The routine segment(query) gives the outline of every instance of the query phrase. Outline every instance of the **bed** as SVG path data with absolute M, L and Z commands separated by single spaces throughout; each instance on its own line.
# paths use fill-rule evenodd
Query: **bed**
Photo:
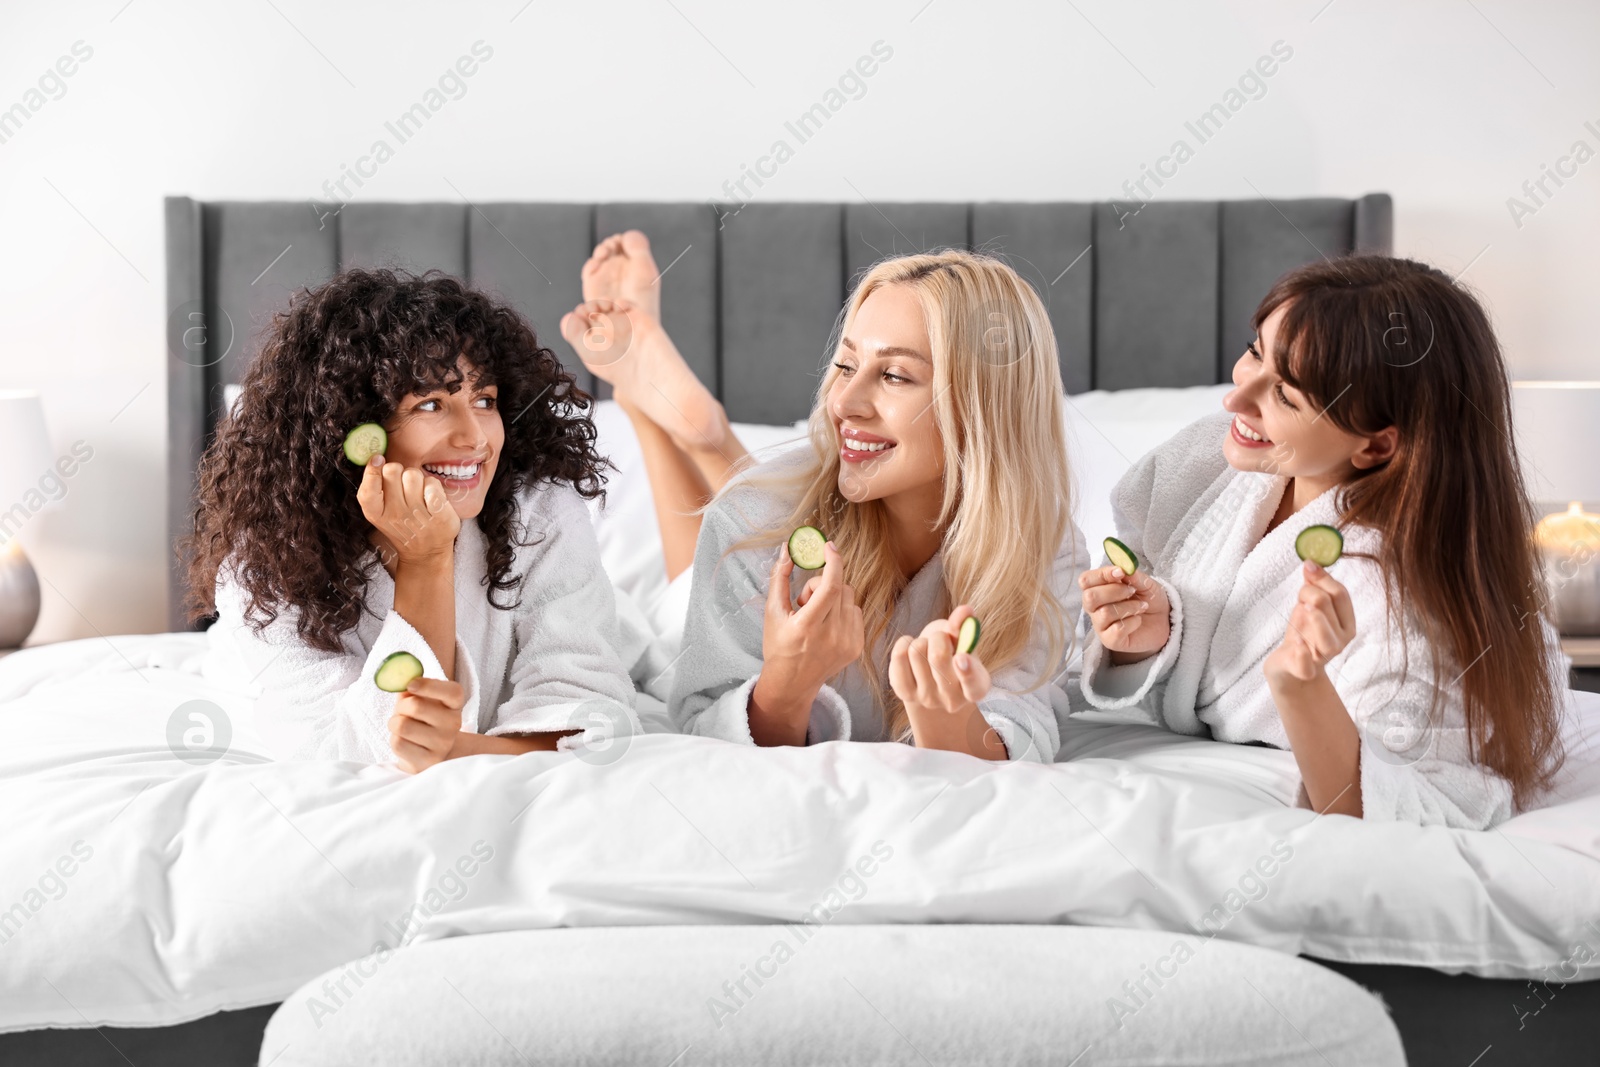
M 766 751 L 650 731 L 589 753 L 456 760 L 411 779 L 389 768 L 271 761 L 249 723 L 250 687 L 199 673 L 205 637 L 174 617 L 168 633 L 65 642 L 0 660 L 0 789 L 29 818 L 8 828 L 0 885 L 6 967 L 0 980 L 0 1062 L 326 1063 L 359 1061 L 390 1034 L 381 1062 L 1045 1062 L 1592 1063 L 1600 969 L 1600 697 L 1571 693 L 1566 742 L 1573 755 L 1548 803 L 1485 834 L 1372 824 L 1295 809 L 1293 756 L 1107 721 L 1074 721 L 1055 766 L 993 766 L 951 754 L 852 743 Z M 1109 526 L 1104 497 L 1122 466 L 1215 402 L 1256 300 L 1280 271 L 1323 253 L 1390 247 L 1391 205 L 1382 194 L 1357 199 L 1152 204 L 1131 220 L 1105 204 L 750 204 L 736 215 L 704 205 L 348 204 L 336 215 L 297 204 L 167 202 L 173 531 L 187 520 L 194 465 L 243 368 L 252 333 L 292 289 L 359 262 L 437 266 L 500 290 L 543 330 L 577 300 L 577 269 L 596 236 L 634 225 L 650 233 L 663 267 L 667 324 L 754 447 L 785 447 L 806 409 L 823 343 L 851 276 L 880 254 L 951 244 L 1002 251 L 1046 294 L 1061 346 L 1081 526 Z M 650 504 L 625 419 L 601 403 L 601 443 L 619 466 L 595 525 L 612 581 L 651 608 L 665 595 L 648 539 Z M 758 998 L 729 993 L 779 936 L 809 943 Z M 182 734 L 197 707 L 215 729 L 198 751 Z

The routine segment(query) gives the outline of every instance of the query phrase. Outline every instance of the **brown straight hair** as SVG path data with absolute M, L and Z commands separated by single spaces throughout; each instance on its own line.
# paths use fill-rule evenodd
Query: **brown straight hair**
M 1437 686 L 1429 716 L 1436 718 L 1440 693 L 1458 673 L 1472 758 L 1508 779 L 1520 809 L 1547 785 L 1562 761 L 1560 722 L 1564 681 L 1553 677 L 1554 655 L 1542 623 L 1547 601 L 1532 532 L 1537 515 L 1525 487 L 1512 436 L 1511 389 L 1502 354 L 1487 314 L 1475 298 L 1443 272 L 1420 262 L 1385 256 L 1359 255 L 1314 262 L 1278 279 L 1253 316 L 1255 329 L 1286 304 L 1274 357 L 1283 380 L 1310 398 L 1336 426 L 1362 436 L 1393 426 L 1398 430 L 1398 448 L 1388 463 L 1355 473 L 1343 488 L 1341 521 L 1374 528 L 1384 536 L 1381 564 L 1390 614 L 1397 623 L 1410 608 L 1429 642 Z

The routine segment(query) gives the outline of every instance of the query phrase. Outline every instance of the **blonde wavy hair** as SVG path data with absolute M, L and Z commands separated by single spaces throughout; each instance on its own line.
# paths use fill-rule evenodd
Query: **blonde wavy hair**
M 1063 387 L 1053 332 L 1040 297 L 1008 264 L 990 256 L 957 249 L 880 260 L 863 276 L 843 308 L 830 342 L 830 363 L 819 385 L 807 428 L 814 458 L 791 476 L 763 475 L 758 466 L 727 484 L 754 484 L 798 499 L 783 525 L 751 535 L 727 550 L 776 546 L 798 525 L 817 525 L 835 542 L 866 622 L 861 665 L 895 740 L 910 740 L 911 729 L 905 709 L 887 682 L 890 638 L 874 656 L 907 581 L 889 550 L 890 528 L 883 501 L 851 502 L 838 491 L 840 442 L 826 401 L 840 370 L 832 364 L 864 301 L 882 286 L 908 287 L 922 303 L 933 363 L 933 410 L 944 456 L 943 496 L 936 527 L 942 534 L 944 588 L 939 613 L 947 616 L 955 604 L 968 603 L 983 622 L 982 661 L 993 672 L 1021 656 L 1041 620 L 1048 636 L 1049 656 L 1029 692 L 1056 674 L 1074 635 L 1049 587 L 1053 562 L 1070 527 L 1072 502 L 1063 419 Z

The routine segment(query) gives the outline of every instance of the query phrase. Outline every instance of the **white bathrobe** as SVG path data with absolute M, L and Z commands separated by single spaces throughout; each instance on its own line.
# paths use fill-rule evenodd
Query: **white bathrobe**
M 548 483 L 525 489 L 518 501 L 526 533 L 512 523 L 518 540 L 539 543 L 517 548 L 512 571 L 526 576 L 521 588 L 495 592 L 502 605 L 521 599 L 520 607 L 503 611 L 488 602 L 484 535 L 476 518 L 463 523 L 455 545 L 456 679 L 466 690 L 461 729 L 488 734 L 582 730 L 559 741 L 557 748 L 639 732 L 638 711 L 661 703 L 647 692 L 636 695 L 632 671 L 644 689 L 661 671 L 660 652 L 631 602 L 619 609 L 583 499 L 568 485 Z M 208 651 L 201 669 L 212 680 L 256 689 L 255 725 L 279 758 L 321 758 L 376 762 L 393 762 L 387 726 L 398 696 L 378 689 L 372 675 L 390 652 L 409 651 L 423 663 L 425 677 L 445 678 L 437 656 L 415 628 L 394 609 L 394 581 L 372 551 L 365 610 L 354 629 L 343 634 L 343 652 L 316 650 L 297 637 L 295 608 L 285 608 L 259 635 L 243 622 L 243 594 L 225 565 L 215 590 L 219 617 L 207 632 Z
M 1337 525 L 1336 489 L 1323 494 L 1263 536 L 1289 482 L 1286 476 L 1236 471 L 1224 458 L 1223 443 L 1232 415 L 1222 411 L 1195 423 L 1142 459 L 1119 481 L 1112 499 L 1118 537 L 1138 555 L 1141 568 L 1162 585 L 1171 603 L 1171 636 L 1161 652 L 1134 665 L 1112 666 L 1091 627 L 1083 656 L 1081 695 L 1093 709 L 1124 711 L 1186 734 L 1205 734 L 1229 742 L 1264 742 L 1283 749 L 1291 747 L 1263 673 L 1263 660 L 1280 644 L 1304 577 L 1293 543 L 1300 530 L 1315 524 Z M 1356 637 L 1325 669 L 1360 732 L 1359 777 L 1364 818 L 1485 829 L 1513 815 L 1510 784 L 1469 758 L 1460 688 L 1453 683 L 1469 665 L 1441 662 L 1442 678 L 1434 674 L 1429 647 L 1412 614 L 1398 633 L 1392 629 L 1377 559 L 1352 558 L 1351 551 L 1381 556 L 1382 536 L 1368 527 L 1343 527 L 1346 554 L 1329 570 L 1349 591 L 1356 620 Z M 1437 693 L 1441 714 L 1430 726 L 1428 706 Z M 1552 661 L 1550 666 L 1564 681 L 1566 664 Z
M 752 745 L 747 703 L 761 671 L 765 604 L 770 568 L 780 548 L 743 549 L 723 557 L 729 546 L 757 530 L 771 529 L 788 516 L 794 503 L 739 480 L 706 511 L 698 539 L 683 644 L 667 705 L 678 730 Z M 978 704 L 982 716 L 1004 741 L 1010 759 L 1051 762 L 1059 745 L 1058 717 L 1067 714 L 1066 672 L 1078 664 L 1075 652 L 1048 667 L 1046 684 L 1026 692 L 1045 663 L 1045 637 L 1042 624 L 1020 658 L 993 673 L 990 694 Z M 810 711 L 807 744 L 837 740 L 888 741 L 884 714 L 856 661 L 820 689 Z M 887 649 L 902 634 L 916 635 L 938 614 L 943 586 L 942 551 L 915 573 L 902 592 L 878 650 Z M 1073 523 L 1054 560 L 1049 586 L 1062 605 L 1064 637 L 1070 643 L 1082 607 L 1076 577 L 1089 561 L 1083 535 Z M 763 475 L 810 461 L 810 447 L 803 445 L 780 452 L 756 469 Z M 791 592 L 797 594 L 810 575 L 796 567 L 791 578 Z

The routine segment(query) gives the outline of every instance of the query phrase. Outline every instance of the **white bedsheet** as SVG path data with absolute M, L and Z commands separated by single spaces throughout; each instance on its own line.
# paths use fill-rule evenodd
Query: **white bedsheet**
M 317 973 L 386 945 L 470 933 L 557 926 L 761 922 L 1034 922 L 1213 931 L 1220 937 L 1337 960 L 1425 965 L 1449 972 L 1571 980 L 1600 976 L 1600 698 L 1579 693 L 1568 743 L 1574 754 L 1555 803 L 1482 833 L 1323 817 L 1288 806 L 1298 780 L 1288 752 L 1200 741 L 1139 726 L 1077 723 L 1057 765 L 999 764 L 903 746 L 845 743 L 766 751 L 702 738 L 645 735 L 602 752 L 471 757 L 411 777 L 385 767 L 326 762 L 271 763 L 248 732 L 239 697 L 197 677 L 203 634 L 100 637 L 28 650 L 0 661 L 0 791 L 7 816 L 0 841 L 0 1027 L 167 1024 L 282 998 Z M 168 722 L 184 703 L 213 700 L 234 728 L 227 755 L 202 767 L 173 756 Z

